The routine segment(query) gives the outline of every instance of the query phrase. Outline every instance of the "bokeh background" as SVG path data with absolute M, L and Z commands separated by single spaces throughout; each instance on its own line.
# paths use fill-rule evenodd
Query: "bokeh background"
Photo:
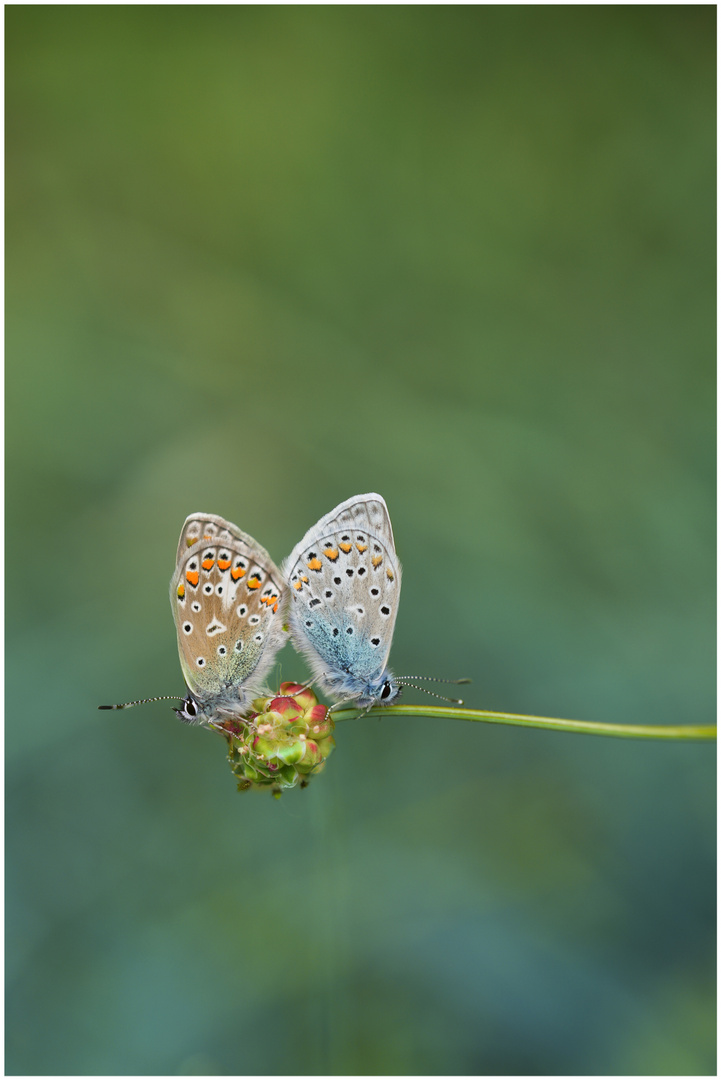
M 7 1071 L 15 1074 L 708 1073 L 714 1072 L 714 746 L 633 742 L 416 718 L 339 724 L 336 751 L 322 777 L 280 799 L 236 792 L 219 737 L 179 725 L 165 701 L 126 713 L 97 713 L 96 704 L 183 691 L 167 594 L 179 528 L 191 510 L 227 515 L 281 559 L 315 520 L 352 493 L 377 490 L 388 500 L 405 575 L 392 659 L 397 672 L 472 677 L 468 705 L 517 712 L 633 723 L 711 723 L 714 709 L 715 8 L 709 7 L 13 7 L 7 8 Z M 281 656 L 284 678 L 306 671 L 289 647 Z

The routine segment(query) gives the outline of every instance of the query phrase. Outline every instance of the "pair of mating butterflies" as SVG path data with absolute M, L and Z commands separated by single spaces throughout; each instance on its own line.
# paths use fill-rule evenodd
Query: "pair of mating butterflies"
M 278 570 L 267 552 L 253 538 L 219 516 L 195 513 L 188 517 L 181 532 L 170 590 L 182 669 L 189 691 L 176 715 L 188 723 L 220 723 L 245 712 L 287 638 L 286 622 L 294 645 L 308 660 L 316 682 L 330 697 L 365 708 L 394 700 L 401 688 L 387 666 L 399 601 L 401 574 L 386 504 L 380 495 L 371 493 L 354 497 L 340 504 L 310 529 Z

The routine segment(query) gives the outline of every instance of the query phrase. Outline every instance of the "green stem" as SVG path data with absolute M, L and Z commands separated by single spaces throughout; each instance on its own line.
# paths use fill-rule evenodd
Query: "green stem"
M 366 714 L 348 706 L 331 713 L 335 722 L 365 716 L 420 716 L 522 726 L 561 731 L 629 738 L 679 739 L 686 740 L 707 740 L 716 738 L 716 726 L 629 725 L 539 717 L 438 706 L 397 705 L 393 706 L 376 706 Z

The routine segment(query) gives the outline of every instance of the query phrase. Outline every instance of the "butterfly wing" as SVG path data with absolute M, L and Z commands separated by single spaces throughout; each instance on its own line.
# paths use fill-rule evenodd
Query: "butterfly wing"
M 288 590 L 289 620 L 292 642 L 307 658 L 316 677 L 327 691 L 341 697 L 362 697 L 369 693 L 368 688 L 380 680 L 388 661 L 400 596 L 401 570 L 395 551 L 392 529 L 385 501 L 379 494 L 371 493 L 354 497 L 340 504 L 309 530 L 284 563 L 283 571 Z
M 176 566 L 180 561 L 181 555 L 202 538 L 208 540 L 230 541 L 234 539 L 241 541 L 250 549 L 258 553 L 269 565 L 273 565 L 269 555 L 255 539 L 241 530 L 235 525 L 216 515 L 196 513 L 188 516 L 181 531 L 176 554 Z
M 282 627 L 285 591 L 281 574 L 266 551 L 251 537 L 220 517 L 207 514 L 193 514 L 186 519 L 179 541 L 175 572 L 171 581 L 170 595 L 177 632 L 180 662 L 188 686 L 199 702 L 237 710 L 245 704 L 253 688 L 258 688 L 284 642 Z

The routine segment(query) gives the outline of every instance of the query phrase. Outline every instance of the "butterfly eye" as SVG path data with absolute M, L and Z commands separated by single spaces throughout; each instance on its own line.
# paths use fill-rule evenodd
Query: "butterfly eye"
M 392 691 L 392 687 L 390 682 L 386 681 L 383 686 L 380 697 L 381 697 L 381 700 L 385 700 L 391 695 Z
M 188 717 L 193 718 L 198 715 L 198 708 L 196 702 L 191 698 L 189 697 L 185 699 L 183 710 Z

